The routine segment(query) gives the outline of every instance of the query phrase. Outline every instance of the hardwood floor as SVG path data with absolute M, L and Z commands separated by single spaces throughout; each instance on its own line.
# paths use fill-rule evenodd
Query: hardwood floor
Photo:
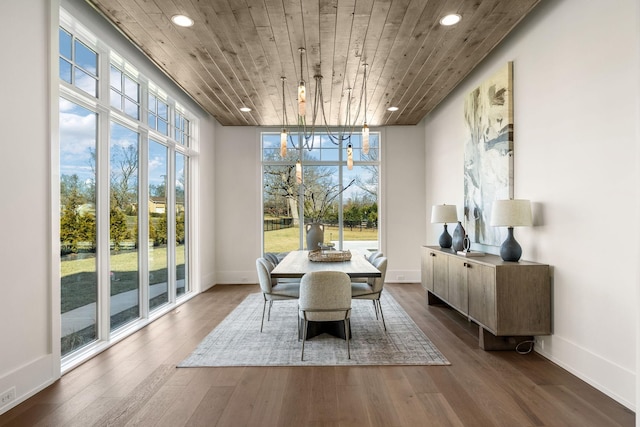
M 451 366 L 278 367 L 176 368 L 177 364 L 249 293 L 259 291 L 256 285 L 217 286 L 193 299 L 142 330 L 70 372 L 48 388 L 0 417 L 0 426 L 103 426 L 107 425 L 174 426 L 552 426 L 634 426 L 635 414 L 572 375 L 535 353 L 521 355 L 514 352 L 485 352 L 477 347 L 477 327 L 446 307 L 426 306 L 424 290 L 417 284 L 386 284 L 385 289 L 390 292 L 451 362 Z

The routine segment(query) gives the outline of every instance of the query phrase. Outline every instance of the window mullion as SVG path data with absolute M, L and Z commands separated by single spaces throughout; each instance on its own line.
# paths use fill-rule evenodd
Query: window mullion
M 139 133 L 138 180 L 138 229 L 139 283 L 139 297 L 140 317 L 144 319 L 148 318 L 149 314 L 149 296 L 150 292 L 149 285 L 149 230 L 148 226 L 149 222 L 149 192 L 148 179 L 149 137 L 148 132 L 144 129 L 140 129 Z
M 96 155 L 97 178 L 96 187 L 97 194 L 96 199 L 97 241 L 97 255 L 98 282 L 97 315 L 97 336 L 99 341 L 108 341 L 110 334 L 110 296 L 111 286 L 110 263 L 110 217 L 109 213 L 110 203 L 110 155 L 109 151 L 110 123 L 108 114 L 98 114 L 98 129 Z
M 169 148 L 167 154 L 167 180 L 165 186 L 166 206 L 167 228 L 167 243 L 168 269 L 167 273 L 168 293 L 168 299 L 170 303 L 176 302 L 176 290 L 177 286 L 176 277 L 176 202 L 175 192 L 176 190 L 175 151 L 173 148 Z
M 344 233 L 343 208 L 344 201 L 343 200 L 343 193 L 341 192 L 338 198 L 339 202 L 338 207 L 338 233 L 339 249 L 342 250 L 343 248 Z M 338 170 L 340 187 L 338 188 L 342 189 L 344 184 L 343 177 L 343 169 L 345 164 L 343 156 L 344 150 L 344 141 L 341 139 L 339 143 L 339 147 L 338 162 L 339 165 Z

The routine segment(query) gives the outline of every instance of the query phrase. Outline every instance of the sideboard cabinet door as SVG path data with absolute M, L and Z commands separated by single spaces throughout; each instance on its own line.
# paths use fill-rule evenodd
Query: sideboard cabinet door
M 496 333 L 497 323 L 496 298 L 496 290 L 495 286 L 496 280 L 495 269 L 490 267 L 475 263 L 471 263 L 467 271 L 469 298 L 469 317 L 483 325 L 494 334 Z
M 464 258 L 454 257 L 450 257 L 448 261 L 448 276 L 449 281 L 448 285 L 448 304 L 466 316 L 468 313 L 468 305 L 467 274 L 469 263 Z
M 432 256 L 433 268 L 433 292 L 442 299 L 448 300 L 449 283 L 448 270 L 449 256 L 437 252 L 433 252 L 434 256 Z
M 424 289 L 429 291 L 433 291 L 433 259 L 435 258 L 436 254 L 428 248 L 422 246 L 421 251 L 421 283 Z

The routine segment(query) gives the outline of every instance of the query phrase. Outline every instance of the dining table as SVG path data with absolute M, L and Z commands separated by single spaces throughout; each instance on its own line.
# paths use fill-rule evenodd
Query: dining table
M 345 261 L 310 261 L 308 250 L 296 250 L 288 253 L 275 267 L 271 273 L 271 277 L 276 279 L 285 278 L 301 278 L 305 273 L 315 271 L 340 271 L 345 273 L 352 278 L 370 278 L 381 277 L 381 272 L 367 260 L 363 254 L 359 252 L 352 252 L 351 260 Z
M 298 250 L 289 252 L 275 267 L 271 272 L 271 277 L 275 279 L 282 279 L 301 278 L 306 272 L 323 271 L 340 271 L 345 273 L 351 278 L 372 278 L 381 277 L 381 272 L 367 260 L 364 254 L 357 252 L 352 252 L 350 260 L 344 261 L 313 261 L 309 259 L 309 250 Z M 342 321 L 331 322 L 333 321 L 315 322 L 309 321 L 307 329 L 307 339 L 326 333 L 346 340 L 345 332 Z

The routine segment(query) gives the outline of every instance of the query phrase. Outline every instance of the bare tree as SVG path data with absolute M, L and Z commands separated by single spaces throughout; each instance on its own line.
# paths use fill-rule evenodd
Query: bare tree
M 113 147 L 111 158 L 111 196 L 113 205 L 124 211 L 128 210 L 137 203 L 137 193 L 138 151 L 137 144 L 131 144 L 126 147 L 118 146 Z

